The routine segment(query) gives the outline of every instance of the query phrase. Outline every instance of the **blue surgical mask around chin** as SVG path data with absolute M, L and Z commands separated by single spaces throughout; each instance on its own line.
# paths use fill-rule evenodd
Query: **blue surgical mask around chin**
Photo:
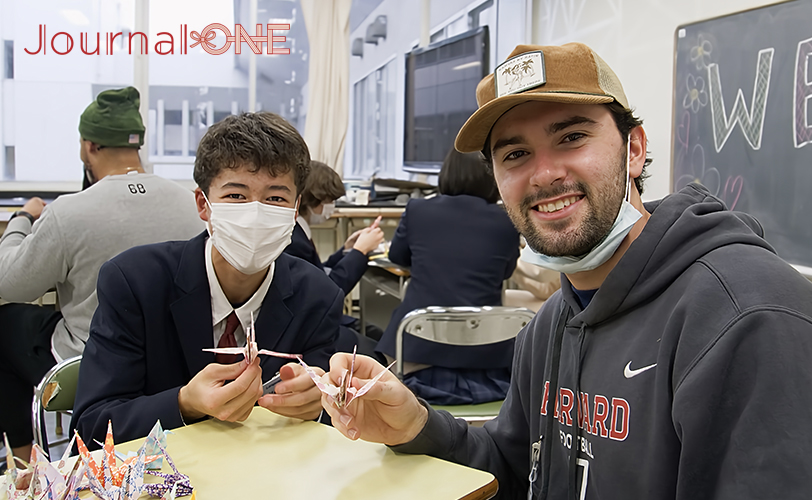
M 539 253 L 527 246 L 522 250 L 521 259 L 526 262 L 545 268 L 566 274 L 572 274 L 595 269 L 607 261 L 615 252 L 634 225 L 643 215 L 629 202 L 630 196 L 629 155 L 631 143 L 627 142 L 626 169 L 626 194 L 616 218 L 609 232 L 601 241 L 586 254 L 579 256 L 550 256 Z

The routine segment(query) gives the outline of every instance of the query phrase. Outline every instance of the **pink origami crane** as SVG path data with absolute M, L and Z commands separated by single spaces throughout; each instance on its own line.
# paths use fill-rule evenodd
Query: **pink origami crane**
M 83 469 L 80 469 L 80 461 L 78 461 L 68 475 L 64 476 L 49 462 L 48 457 L 37 444 L 33 444 L 30 463 L 14 458 L 7 440 L 5 440 L 8 468 L 6 472 L 6 482 L 0 490 L 0 497 L 4 497 L 10 500 L 70 500 L 77 499 L 78 484 L 83 474 Z M 63 456 L 59 467 L 63 467 L 70 450 L 70 446 Z M 15 460 L 23 465 L 24 469 L 16 469 Z
M 320 391 L 328 396 L 335 405 L 340 409 L 349 405 L 353 400 L 362 396 L 367 393 L 378 380 L 394 365 L 394 361 L 376 376 L 359 389 L 354 388 L 350 385 L 354 371 L 354 366 L 356 355 L 357 346 L 354 347 L 351 365 L 351 369 L 348 372 L 345 368 L 337 386 L 323 382 L 320 376 L 300 358 L 298 358 L 299 363 L 303 366 Z
M 299 359 L 301 355 L 295 354 L 290 354 L 267 350 L 266 349 L 258 350 L 257 344 L 255 340 L 255 330 L 253 314 L 251 312 L 251 323 L 246 334 L 246 345 L 242 347 L 212 348 L 203 349 L 203 351 L 210 352 L 217 354 L 243 355 L 248 365 L 260 354 L 289 359 Z

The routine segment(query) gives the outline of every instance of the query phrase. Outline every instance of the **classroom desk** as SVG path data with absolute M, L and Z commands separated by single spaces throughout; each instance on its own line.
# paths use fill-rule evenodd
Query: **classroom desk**
M 395 308 L 401 303 L 410 275 L 408 269 L 396 265 L 385 259 L 374 259 L 369 262 L 368 268 L 359 282 L 359 310 L 361 332 L 365 332 L 367 321 L 385 330 Z
M 336 248 L 342 247 L 350 233 L 349 227 L 351 222 L 353 222 L 353 227 L 357 226 L 361 228 L 365 227 L 372 223 L 379 215 L 384 219 L 399 219 L 404 211 L 405 207 L 400 207 L 382 206 L 378 207 L 372 206 L 341 206 L 336 208 L 332 214 L 331 218 L 337 219 L 336 234 Z M 397 225 L 397 221 L 393 221 L 392 224 Z M 361 223 L 355 224 L 356 221 Z
M 304 422 L 279 416 L 257 406 L 244 423 L 227 423 L 211 419 L 173 430 L 168 436 L 168 452 L 180 471 L 190 477 L 198 500 L 234 498 L 316 499 L 409 499 L 432 500 L 464 499 L 469 500 L 491 498 L 497 492 L 497 482 L 491 474 L 423 455 L 396 454 L 384 445 L 349 440 L 333 428 L 313 422 Z M 140 440 L 115 446 L 118 452 L 137 451 L 144 440 Z

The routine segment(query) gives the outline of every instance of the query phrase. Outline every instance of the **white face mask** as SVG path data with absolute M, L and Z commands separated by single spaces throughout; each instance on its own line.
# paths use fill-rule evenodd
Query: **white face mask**
M 572 274 L 595 269 L 607 261 L 615 252 L 634 225 L 643 216 L 630 202 L 630 188 L 629 165 L 630 142 L 627 142 L 626 169 L 627 182 L 626 189 L 626 194 L 614 223 L 606 236 L 589 252 L 581 256 L 562 256 L 554 257 L 539 253 L 527 246 L 522 250 L 521 259 L 526 262 L 545 268 L 566 274 Z
M 311 213 L 310 218 L 310 224 L 315 225 L 321 224 L 327 221 L 331 216 L 335 209 L 335 203 L 324 203 L 322 213 L 318 214 L 314 212 Z
M 255 274 L 268 268 L 290 243 L 295 221 L 296 209 L 264 204 L 257 201 L 246 203 L 211 203 L 206 199 L 211 209 L 210 225 L 209 232 L 214 246 L 227 262 L 240 272 L 247 275 Z

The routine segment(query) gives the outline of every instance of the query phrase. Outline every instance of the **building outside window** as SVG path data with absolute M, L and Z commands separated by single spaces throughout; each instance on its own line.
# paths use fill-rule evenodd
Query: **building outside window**
M 81 112 L 103 90 L 133 85 L 134 55 L 129 54 L 129 37 L 135 30 L 135 0 L 94 0 L 18 2 L 0 0 L 0 36 L 4 41 L 4 76 L 0 99 L 0 137 L 3 142 L 1 190 L 12 191 L 24 183 L 28 189 L 79 189 L 82 177 L 77 125 Z M 169 178 L 191 180 L 196 146 L 208 127 L 226 116 L 248 110 L 249 49 L 245 43 L 239 56 L 233 48 L 220 56 L 205 53 L 200 45 L 181 55 L 181 24 L 200 34 L 209 23 L 220 23 L 234 31 L 236 23 L 246 27 L 249 32 L 249 0 L 174 0 L 170 2 L 149 2 L 149 27 L 147 36 L 150 87 L 147 129 L 149 162 L 154 171 Z M 299 0 L 258 0 L 257 24 L 291 24 L 291 30 L 275 32 L 288 40 L 275 45 L 291 49 L 289 55 L 257 55 L 257 108 L 280 113 L 303 133 L 306 119 L 303 94 L 307 89 L 309 45 Z M 169 38 L 169 33 L 174 39 L 174 54 L 156 54 L 155 43 Z M 72 35 L 73 49 L 65 55 L 54 54 L 54 49 L 65 52 L 70 44 L 66 35 L 53 36 L 60 32 Z M 93 53 L 99 33 L 100 54 L 86 55 L 79 48 L 83 40 L 86 50 Z M 107 40 L 109 34 L 119 34 L 111 46 Z M 43 28 L 44 49 L 37 53 Z M 217 46 L 224 44 L 223 35 L 218 32 Z M 109 44 L 112 55 L 104 53 Z M 187 46 L 195 42 L 187 38 Z

